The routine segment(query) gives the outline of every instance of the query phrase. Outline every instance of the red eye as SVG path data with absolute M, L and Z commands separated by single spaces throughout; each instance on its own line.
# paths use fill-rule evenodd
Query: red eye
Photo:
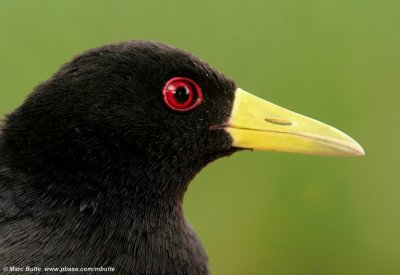
M 202 94 L 201 89 L 193 80 L 187 78 L 181 77 L 174 77 L 167 82 L 163 88 L 163 92 L 164 100 L 167 106 L 172 109 L 178 111 L 186 111 L 190 110 L 194 108 L 201 103 L 203 98 Z

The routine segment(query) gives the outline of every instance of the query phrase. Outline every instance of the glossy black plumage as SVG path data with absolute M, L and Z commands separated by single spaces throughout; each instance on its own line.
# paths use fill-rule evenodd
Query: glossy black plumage
M 133 41 L 101 47 L 87 51 L 66 64 L 47 81 L 39 85 L 24 103 L 6 118 L 0 138 L 0 264 L 11 266 L 113 266 L 118 274 L 208 274 L 207 257 L 197 237 L 185 220 L 181 207 L 184 193 L 193 177 L 209 162 L 239 150 L 231 147 L 231 138 L 224 130 L 211 127 L 223 124 L 228 120 L 234 98 L 235 84 L 230 80 L 187 52 L 157 43 Z M 197 82 L 203 89 L 204 102 L 190 112 L 177 112 L 170 109 L 164 103 L 161 92 L 164 84 L 174 76 L 187 77 Z

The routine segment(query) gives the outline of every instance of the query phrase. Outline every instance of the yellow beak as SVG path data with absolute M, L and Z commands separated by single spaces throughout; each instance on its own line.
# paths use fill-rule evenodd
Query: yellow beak
M 235 99 L 230 119 L 225 129 L 231 136 L 233 140 L 233 146 L 243 148 L 266 150 L 291 152 L 318 155 L 342 155 L 346 156 L 357 155 L 365 155 L 364 150 L 357 142 L 347 135 L 340 131 L 330 126 L 313 119 L 306 117 L 288 110 L 266 101 L 238 88 L 235 93 Z

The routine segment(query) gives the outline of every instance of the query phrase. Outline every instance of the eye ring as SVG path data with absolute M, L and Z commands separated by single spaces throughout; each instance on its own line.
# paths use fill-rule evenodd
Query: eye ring
M 174 77 L 167 81 L 163 89 L 163 98 L 166 105 L 171 109 L 176 111 L 185 112 L 191 110 L 197 106 L 202 102 L 203 98 L 202 90 L 198 84 L 192 80 L 188 78 L 182 77 Z

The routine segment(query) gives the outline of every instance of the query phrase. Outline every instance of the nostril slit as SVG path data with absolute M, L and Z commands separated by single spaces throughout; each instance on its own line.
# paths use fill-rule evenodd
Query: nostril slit
M 289 126 L 293 124 L 291 121 L 281 119 L 271 118 L 266 118 L 265 121 L 270 123 L 284 126 Z

